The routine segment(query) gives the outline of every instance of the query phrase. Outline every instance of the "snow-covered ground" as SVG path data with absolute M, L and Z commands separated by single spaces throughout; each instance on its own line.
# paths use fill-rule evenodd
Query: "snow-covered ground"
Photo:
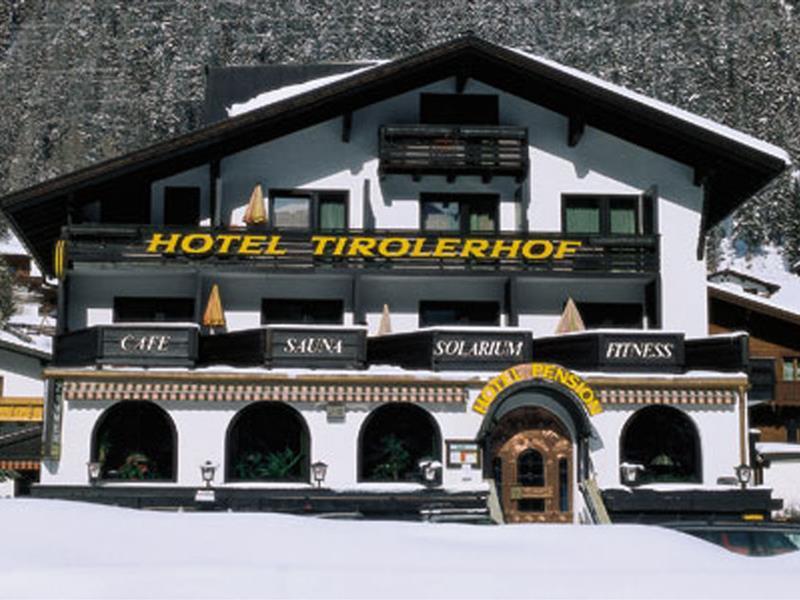
M 680 533 L 646 526 L 491 526 L 326 520 L 261 513 L 160 513 L 46 500 L 18 499 L 0 501 L 0 528 L 2 532 L 0 598 L 523 598 L 797 598 L 800 590 L 800 553 L 768 558 L 746 558 Z

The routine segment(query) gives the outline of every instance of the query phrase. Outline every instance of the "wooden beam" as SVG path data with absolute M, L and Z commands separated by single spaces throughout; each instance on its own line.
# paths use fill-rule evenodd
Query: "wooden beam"
M 519 291 L 518 278 L 515 276 L 511 276 L 506 279 L 505 286 L 505 301 L 507 316 L 507 326 L 512 327 L 517 327 L 519 324 L 519 301 Z
M 342 142 L 349 143 L 351 138 L 352 122 L 353 113 L 350 111 L 347 112 L 342 115 Z
M 364 308 L 362 295 L 363 287 L 361 283 L 361 274 L 354 274 L 352 278 L 352 298 L 353 320 L 354 325 L 367 325 L 366 312 Z
M 210 161 L 209 166 L 209 217 L 212 227 L 220 225 L 216 222 L 217 208 L 219 202 L 218 193 L 218 182 L 220 175 L 220 160 L 216 158 Z
M 456 92 L 459 94 L 463 93 L 466 87 L 469 77 L 465 69 L 460 69 L 456 76 Z
M 586 123 L 584 115 L 580 114 L 569 115 L 568 122 L 568 137 L 567 141 L 569 147 L 575 147 L 580 141 L 584 133 Z

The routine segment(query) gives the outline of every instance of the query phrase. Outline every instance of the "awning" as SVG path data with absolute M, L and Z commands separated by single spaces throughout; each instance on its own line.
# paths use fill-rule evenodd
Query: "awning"
M 602 404 L 676 404 L 701 405 L 724 405 L 735 404 L 737 397 L 736 389 L 726 389 L 718 388 L 714 389 L 704 388 L 697 389 L 693 388 L 620 387 L 622 388 L 595 388 Z
M 4 460 L 0 459 L 0 469 L 19 470 L 40 470 L 40 462 L 37 460 Z
M 263 384 L 197 383 L 167 382 L 122 382 L 64 381 L 63 396 L 65 400 L 113 400 L 190 401 L 228 402 L 253 401 L 309 402 L 320 403 L 344 402 L 355 403 L 379 403 L 396 402 L 453 404 L 466 402 L 467 395 L 466 388 L 460 385 L 382 385 L 326 383 L 322 384 L 287 383 Z

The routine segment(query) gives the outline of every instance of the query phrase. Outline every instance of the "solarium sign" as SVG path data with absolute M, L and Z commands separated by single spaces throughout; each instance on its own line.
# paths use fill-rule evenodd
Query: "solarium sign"
M 490 380 L 483 388 L 473 404 L 472 411 L 485 415 L 493 403 L 503 391 L 520 382 L 530 380 L 539 380 L 565 388 L 571 395 L 580 399 L 587 413 L 591 416 L 601 413 L 603 408 L 593 389 L 578 375 L 558 365 L 545 363 L 526 363 L 509 368 Z
M 146 253 L 171 255 L 180 254 L 200 257 L 214 255 L 247 257 L 262 256 L 275 258 L 297 256 L 366 259 L 462 259 L 531 261 L 560 260 L 573 256 L 583 245 L 582 241 L 539 238 L 507 238 L 473 237 L 465 238 L 430 236 L 376 235 L 313 235 L 303 238 L 292 237 L 285 239 L 280 235 L 259 235 L 248 233 L 204 233 L 200 232 L 182 233 L 166 233 L 156 232 L 146 242 Z

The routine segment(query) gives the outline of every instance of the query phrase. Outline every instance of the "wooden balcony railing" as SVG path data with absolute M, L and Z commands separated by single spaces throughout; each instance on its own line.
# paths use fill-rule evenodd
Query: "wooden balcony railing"
M 471 126 L 421 125 L 388 125 L 380 128 L 379 168 L 380 174 L 442 175 L 452 178 L 459 175 L 478 175 L 487 180 L 495 176 L 512 176 L 520 182 L 526 177 L 529 169 L 527 128 L 508 126 Z
M 800 406 L 800 381 L 777 381 L 775 385 L 775 403 L 778 404 Z
M 560 274 L 589 274 L 608 273 L 623 274 L 656 273 L 659 268 L 659 241 L 657 236 L 630 236 L 582 237 L 552 232 L 481 234 L 438 233 L 423 231 L 354 231 L 317 233 L 297 230 L 261 230 L 196 228 L 188 230 L 146 226 L 74 225 L 64 231 L 67 264 L 128 264 L 179 265 L 219 264 L 228 269 L 260 269 L 280 271 L 319 269 L 329 271 L 379 271 L 403 274 L 483 272 Z

